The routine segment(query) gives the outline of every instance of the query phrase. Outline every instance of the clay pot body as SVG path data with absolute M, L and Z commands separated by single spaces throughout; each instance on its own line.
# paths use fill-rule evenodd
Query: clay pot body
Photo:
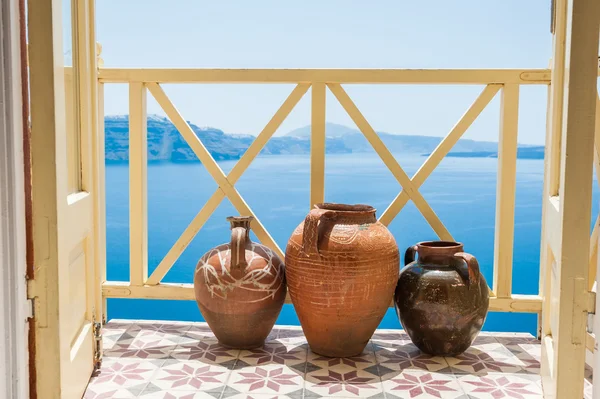
M 484 277 L 480 272 L 477 260 L 471 255 L 463 252 L 463 245 L 455 242 L 433 241 L 420 243 L 407 249 L 405 256 L 405 266 L 401 272 L 395 294 L 395 306 L 402 325 L 415 345 L 423 352 L 438 356 L 455 356 L 465 351 L 471 344 L 481 330 L 487 314 L 489 303 L 488 287 Z M 419 254 L 416 262 L 414 254 Z
M 272 329 L 284 303 L 286 292 L 283 262 L 269 248 L 251 241 L 249 235 L 251 217 L 231 217 L 231 243 L 219 245 L 206 253 L 200 260 L 196 268 L 194 280 L 195 295 L 200 311 L 217 338 L 222 345 L 234 348 L 247 349 L 261 347 Z
M 399 271 L 399 253 L 395 240 L 387 228 L 377 221 L 374 208 L 364 205 L 317 204 L 302 223 L 298 226 L 289 240 L 286 250 L 286 274 L 290 295 L 307 340 L 313 352 L 330 357 L 346 357 L 358 355 L 362 352 L 387 310 L 395 288 Z

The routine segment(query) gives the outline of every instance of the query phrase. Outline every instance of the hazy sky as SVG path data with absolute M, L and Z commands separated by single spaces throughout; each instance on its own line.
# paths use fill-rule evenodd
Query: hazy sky
M 330 0 L 268 1 L 101 0 L 97 2 L 97 39 L 103 45 L 102 57 L 107 67 L 339 68 L 546 68 L 551 54 L 551 36 L 549 30 L 550 0 L 399 1 L 334 1 Z M 346 85 L 347 91 L 376 130 L 402 134 L 445 135 L 482 90 L 481 86 L 364 86 Z M 293 85 L 165 85 L 165 89 L 186 119 L 202 126 L 214 126 L 230 133 L 258 133 L 292 89 Z M 546 86 L 523 86 L 521 92 L 519 143 L 544 143 Z M 499 99 L 499 94 L 465 135 L 470 138 L 496 141 L 498 135 Z M 127 89 L 125 85 L 106 85 L 106 114 L 127 114 Z M 278 135 L 310 122 L 310 91 L 280 129 Z M 355 127 L 330 92 L 327 101 L 327 120 Z M 148 113 L 162 113 L 148 93 Z

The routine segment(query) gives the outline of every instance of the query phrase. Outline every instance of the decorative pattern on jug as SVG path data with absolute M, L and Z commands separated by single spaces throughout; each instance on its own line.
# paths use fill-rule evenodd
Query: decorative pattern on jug
M 231 249 L 221 250 L 213 248 L 201 258 L 196 269 L 196 273 L 202 273 L 205 286 L 211 297 L 217 297 L 223 299 L 228 299 L 228 295 L 236 289 L 246 290 L 254 294 L 259 293 L 257 298 L 248 299 L 234 298 L 238 303 L 254 303 L 269 299 L 275 299 L 275 296 L 285 282 L 283 264 L 273 251 L 261 245 L 252 242 L 247 245 L 246 252 L 248 266 L 249 271 L 240 278 L 235 278 L 225 265 L 231 257 Z M 209 261 L 214 258 L 218 259 L 218 267 L 213 266 Z M 252 267 L 259 263 L 267 262 L 263 267 Z
M 336 224 L 331 231 L 327 232 L 325 235 L 326 238 L 336 243 L 341 244 L 350 244 L 354 242 L 359 236 L 359 232 L 360 226 L 350 225 Z

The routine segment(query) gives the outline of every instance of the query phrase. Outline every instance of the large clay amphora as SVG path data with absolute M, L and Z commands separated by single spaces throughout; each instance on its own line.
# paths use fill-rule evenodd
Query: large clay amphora
M 401 272 L 395 294 L 395 305 L 402 325 L 415 345 L 423 352 L 439 356 L 455 356 L 466 351 L 481 330 L 487 314 L 489 303 L 488 287 L 484 277 L 480 272 L 476 257 L 464 252 L 462 243 L 442 241 L 420 242 L 406 250 L 405 257 L 405 266 Z
M 221 344 L 228 347 L 246 349 L 262 346 L 266 338 L 273 327 L 283 305 L 286 294 L 286 287 L 283 262 L 269 248 L 251 241 L 249 236 L 251 217 L 230 217 L 226 219 L 231 222 L 231 242 L 217 246 L 206 253 L 200 260 L 196 268 L 194 280 L 195 296 L 202 315 Z
M 286 275 L 291 298 L 311 350 L 318 354 L 331 357 L 347 357 L 361 354 L 389 306 L 399 274 L 399 253 L 395 240 L 386 227 L 377 221 L 374 208 L 366 205 L 325 204 L 316 205 L 306 217 L 305 221 L 298 226 L 289 240 L 286 250 Z

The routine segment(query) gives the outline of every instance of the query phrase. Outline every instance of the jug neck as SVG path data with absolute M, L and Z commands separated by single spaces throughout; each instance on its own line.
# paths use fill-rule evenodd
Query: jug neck
M 231 225 L 231 234 L 230 249 L 231 253 L 230 260 L 230 271 L 234 276 L 239 277 L 240 274 L 245 272 L 246 267 L 248 266 L 245 255 L 246 255 L 246 249 L 250 243 L 249 233 L 250 229 L 250 224 L 254 217 L 228 217 L 227 219 Z

